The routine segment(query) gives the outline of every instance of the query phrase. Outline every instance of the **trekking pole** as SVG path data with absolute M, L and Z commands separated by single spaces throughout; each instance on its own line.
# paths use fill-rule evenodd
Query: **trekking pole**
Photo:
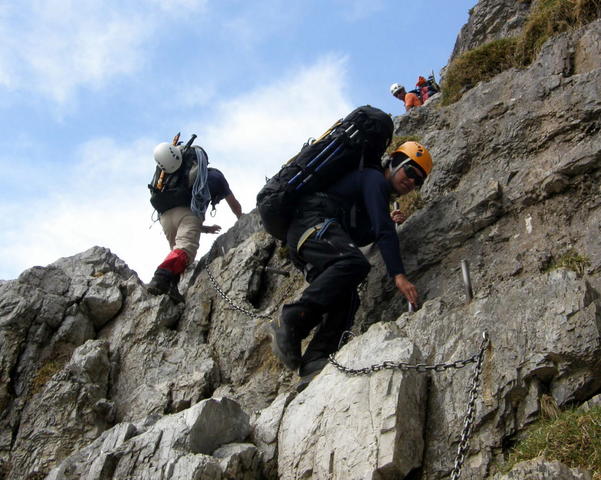
M 344 146 L 344 144 L 340 144 L 328 157 L 324 160 L 305 178 L 301 184 L 297 186 L 295 190 L 301 189 L 304 185 L 310 181 L 313 176 L 313 173 L 317 172 L 326 165 L 328 164 L 331 159 L 335 157 L 338 153 Z M 319 156 L 318 156 L 309 163 L 306 169 L 301 173 L 305 173 L 310 166 L 315 163 Z M 359 132 L 358 128 L 351 135 L 350 133 L 349 140 L 356 136 Z M 353 124 L 347 129 L 344 131 L 348 134 L 353 128 L 356 128 Z M 333 142 L 337 142 L 336 138 Z
M 469 269 L 469 265 L 468 261 L 464 259 L 461 262 L 462 275 L 466 293 L 467 301 L 466 299 L 466 304 L 471 302 L 473 298 L 473 292 L 470 275 Z
M 316 172 L 318 171 L 328 163 L 335 155 L 344 145 L 340 145 L 335 152 L 334 152 L 318 166 L 315 170 Z M 358 128 L 351 135 L 350 133 L 349 139 L 353 139 L 359 132 Z M 353 128 L 354 126 L 353 124 L 350 128 L 344 131 L 348 133 L 352 126 Z
M 189 140 L 185 145 L 182 150 L 184 151 L 190 148 L 190 147 L 194 141 L 197 136 L 196 134 L 192 134 L 191 138 Z
M 314 162 L 318 160 L 336 145 L 338 139 L 334 139 L 308 164 L 307 164 L 306 168 L 309 168 Z M 293 186 L 305 172 L 305 170 L 302 170 L 296 174 L 292 179 L 288 181 L 288 185 Z
M 291 186 L 294 185 L 306 171 L 312 169 L 313 165 L 317 162 L 338 144 L 337 148 L 313 171 L 317 171 L 339 152 L 343 145 L 338 145 L 339 139 L 336 138 L 331 141 L 319 154 L 308 163 L 306 167 L 295 175 L 287 184 Z M 351 130 L 356 129 L 354 123 L 345 129 L 345 133 L 350 134 Z M 312 176 L 311 173 L 302 183 L 295 188 L 297 190 L 301 188 Z M 352 138 L 358 133 L 358 128 L 354 133 L 349 136 Z

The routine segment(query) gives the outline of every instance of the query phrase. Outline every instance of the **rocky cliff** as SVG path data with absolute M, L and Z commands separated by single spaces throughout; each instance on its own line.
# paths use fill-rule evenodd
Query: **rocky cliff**
M 11 479 L 376 479 L 444 479 L 452 473 L 468 409 L 474 416 L 461 479 L 509 478 L 586 479 L 590 474 L 542 459 L 519 466 L 507 475 L 495 474 L 495 467 L 523 429 L 541 415 L 541 397 L 563 407 L 582 404 L 601 393 L 601 21 L 574 32 L 558 35 L 546 43 L 536 61 L 527 69 L 507 71 L 467 92 L 459 102 L 442 108 L 435 100 L 395 120 L 396 135 L 415 135 L 432 150 L 436 168 L 422 189 L 425 205 L 398 228 L 405 263 L 425 302 L 414 314 L 393 290 L 377 252 L 365 249 L 374 267 L 362 289 L 354 335 L 335 357 L 339 364 L 357 371 L 376 364 L 383 367 L 349 375 L 330 364 L 300 395 L 295 392 L 296 375 L 284 370 L 271 353 L 266 326 L 282 304 L 301 293 L 305 281 L 291 266 L 279 245 L 263 231 L 254 211 L 216 241 L 215 248 L 185 277 L 185 305 L 148 295 L 136 274 L 105 248 L 96 247 L 43 268 L 28 269 L 17 280 L 0 283 L 0 478 Z M 462 259 L 469 260 L 474 298 L 468 303 L 459 265 Z M 472 409 L 469 394 L 480 352 L 483 362 Z M 480 42 L 478 28 L 462 30 L 463 45 Z M 486 6 L 506 3 L 482 0 L 471 19 Z M 482 345 L 483 332 L 489 335 L 490 345 Z

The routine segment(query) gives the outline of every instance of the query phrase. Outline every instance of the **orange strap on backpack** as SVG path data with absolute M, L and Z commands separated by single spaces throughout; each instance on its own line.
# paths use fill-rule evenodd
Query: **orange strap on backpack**
M 162 192 L 164 185 L 164 181 L 166 174 L 164 170 L 161 173 L 157 182 L 157 189 Z M 178 132 L 178 133 L 173 139 L 172 143 L 175 147 L 178 144 L 181 132 Z

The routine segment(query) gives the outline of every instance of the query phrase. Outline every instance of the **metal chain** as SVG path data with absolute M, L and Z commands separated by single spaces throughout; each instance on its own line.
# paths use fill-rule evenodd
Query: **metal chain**
M 464 419 L 462 432 L 453 469 L 451 473 L 451 480 L 459 480 L 468 446 L 475 416 L 475 406 L 482 368 L 484 354 L 490 342 L 487 332 L 484 332 L 482 341 L 479 352 L 464 360 L 459 360 L 454 362 L 442 363 L 438 363 L 433 365 L 419 364 L 410 364 L 403 362 L 399 362 L 387 361 L 367 367 L 355 369 L 341 365 L 335 358 L 334 354 L 329 355 L 329 361 L 339 370 L 350 375 L 358 375 L 367 374 L 387 369 L 396 369 L 404 371 L 413 370 L 420 373 L 424 373 L 430 371 L 441 372 L 450 369 L 460 369 L 472 363 L 476 364 L 469 393 L 469 398 L 467 406 L 467 411 Z
M 482 369 L 484 354 L 490 343 L 487 332 L 484 332 L 482 341 L 472 379 L 472 383 L 469 392 L 469 397 L 467 411 L 464 420 L 463 428 L 455 460 L 454 467 L 451 473 L 451 480 L 458 480 L 460 477 L 472 430 L 476 410 L 475 405 Z
M 226 302 L 235 310 L 255 319 L 269 319 L 279 307 L 277 304 L 272 310 L 265 314 L 261 314 L 251 311 L 244 307 L 236 304 L 223 290 L 219 285 L 210 270 L 208 262 L 209 254 L 205 262 L 205 269 L 213 287 Z M 283 299 L 287 298 L 291 292 L 294 286 L 294 282 L 291 282 L 283 297 Z

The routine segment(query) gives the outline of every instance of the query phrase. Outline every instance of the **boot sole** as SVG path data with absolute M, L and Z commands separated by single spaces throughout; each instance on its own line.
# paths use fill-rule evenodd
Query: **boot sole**
M 177 303 L 183 303 L 185 300 L 183 296 L 177 296 L 169 292 L 165 292 L 155 287 L 147 287 L 147 291 L 151 294 L 156 296 L 161 295 L 165 295 L 169 296 L 170 299 Z
M 300 357 L 298 360 L 291 358 L 284 352 L 280 349 L 276 339 L 276 334 L 275 329 L 272 323 L 270 321 L 269 328 L 269 334 L 271 338 L 271 345 L 272 351 L 277 358 L 290 370 L 295 370 L 299 368 L 301 363 Z
M 161 290 L 155 287 L 147 287 L 147 290 L 150 294 L 155 295 L 159 295 L 166 294 L 166 292 L 164 292 Z

